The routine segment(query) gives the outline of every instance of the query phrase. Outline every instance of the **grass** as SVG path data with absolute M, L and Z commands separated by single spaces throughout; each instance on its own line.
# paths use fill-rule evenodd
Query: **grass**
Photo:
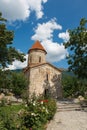
M 18 105 L 14 104 L 16 105 L 1 106 L 0 109 L 0 130 L 4 130 L 6 127 L 6 130 L 13 130 L 11 129 L 18 130 L 29 130 L 29 128 L 32 128 L 34 130 L 46 130 L 47 125 L 49 120 L 51 120 L 55 113 L 56 107 L 56 102 L 54 100 L 50 99 L 48 100 L 50 101 L 46 100 L 41 100 L 40 102 L 38 99 L 36 105 L 33 105 L 36 100 L 30 103 L 28 107 L 26 107 L 22 104 L 23 105 Z M 32 114 L 33 113 L 37 116 L 33 116 Z
M 2 112 L 5 112 L 10 114 L 11 113 L 16 112 L 17 113 L 20 109 L 24 108 L 25 110 L 25 106 L 23 105 L 8 105 L 10 106 L 6 106 L 0 107 L 0 116 Z

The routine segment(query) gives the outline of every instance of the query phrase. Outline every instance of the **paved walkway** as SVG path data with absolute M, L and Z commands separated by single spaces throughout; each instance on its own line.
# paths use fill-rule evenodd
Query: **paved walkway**
M 53 120 L 48 124 L 47 130 L 87 130 L 87 111 L 83 111 L 80 105 L 72 102 L 70 101 L 58 101 L 57 105 L 58 107 L 58 108 Z

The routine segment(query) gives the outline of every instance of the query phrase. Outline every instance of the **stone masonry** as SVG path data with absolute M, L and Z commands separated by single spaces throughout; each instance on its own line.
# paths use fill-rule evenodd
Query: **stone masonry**
M 52 97 L 56 98 L 60 98 L 62 97 L 62 93 L 61 78 L 61 70 L 57 68 L 51 64 L 47 62 L 46 61 L 46 56 L 47 52 L 46 51 L 40 43 L 39 41 L 36 41 L 32 47 L 28 52 L 28 64 L 27 66 L 24 70 L 24 72 L 27 77 L 29 81 L 29 95 L 32 95 L 34 93 L 37 95 L 50 93 Z

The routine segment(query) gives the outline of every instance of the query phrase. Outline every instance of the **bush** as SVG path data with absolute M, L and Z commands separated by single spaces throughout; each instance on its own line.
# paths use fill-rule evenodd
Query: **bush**
M 42 97 L 38 97 L 40 98 L 33 97 L 33 98 L 29 100 L 28 104 L 26 104 L 26 107 L 23 105 L 20 106 L 18 105 L 5 106 L 0 108 L 0 130 L 42 130 L 46 129 L 44 127 L 47 122 L 52 119 L 56 111 L 56 101 L 50 98 L 51 99 L 45 99 Z
M 5 98 L 2 98 L 1 102 L 0 100 L 0 107 L 2 107 L 6 105 L 7 103 L 7 102 Z
M 28 81 L 24 74 L 22 73 L 24 72 L 18 72 L 20 73 L 9 71 L 11 70 L 1 71 L 0 69 L 0 92 L 3 92 L 6 96 L 9 92 L 13 92 L 15 95 L 16 96 L 22 97 L 21 96 L 23 95 L 24 91 L 26 91 L 28 85 Z
M 63 95 L 65 98 L 68 97 L 78 97 L 80 95 L 85 96 L 85 92 L 87 92 L 87 80 L 86 79 L 82 80 L 84 79 L 78 79 L 77 77 L 68 75 L 64 75 L 62 81 L 63 91 Z
M 18 73 L 17 72 L 13 72 L 12 75 L 12 92 L 17 96 L 21 97 L 23 93 L 23 91 L 24 93 L 27 88 L 28 84 L 27 78 L 25 76 L 22 72 Z
M 32 99 L 29 103 L 27 109 L 27 110 L 24 114 L 23 116 L 24 120 L 24 126 L 26 126 L 26 128 L 32 128 L 33 130 L 42 129 L 41 127 L 45 124 L 47 123 L 47 121 L 52 119 L 56 111 L 56 104 L 55 100 L 51 99 L 44 99 L 38 98 L 40 99 Z
M 24 123 L 22 123 L 23 121 L 20 115 L 19 116 L 19 111 L 21 111 L 21 107 L 23 109 L 25 109 L 25 107 L 21 105 L 20 106 L 18 105 L 13 105 L 11 106 L 5 106 L 0 108 L 0 130 L 26 130 L 28 129 L 24 127 L 26 126 L 21 125 Z

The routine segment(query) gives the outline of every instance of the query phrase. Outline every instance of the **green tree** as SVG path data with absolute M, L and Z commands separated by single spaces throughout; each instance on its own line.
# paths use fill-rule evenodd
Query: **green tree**
M 24 98 L 27 98 L 28 96 L 28 90 L 27 92 L 28 86 L 28 81 L 24 74 L 21 72 L 13 72 L 9 70 L 5 70 L 7 71 L 0 71 L 0 92 L 5 92 L 3 93 L 8 94 L 9 91 L 10 93 L 10 91 L 14 93 L 16 97 L 17 96 Z
M 12 89 L 13 93 L 17 96 L 20 96 L 21 97 L 25 92 L 27 96 L 28 82 L 28 81 L 24 74 L 22 72 L 16 73 L 18 72 L 14 72 L 13 71 L 12 76 L 11 82 L 12 80 L 11 85 L 12 83 Z
M 63 96 L 66 97 L 71 97 L 75 96 L 78 91 L 79 93 L 79 88 L 77 84 L 77 78 L 72 76 L 66 75 L 64 75 L 62 79 L 63 92 Z
M 2 13 L 0 13 L 0 68 L 5 68 L 8 64 L 12 64 L 12 63 L 15 59 L 19 60 L 23 62 L 25 59 L 24 58 L 24 54 L 19 52 L 13 47 L 11 46 L 13 42 L 14 35 L 13 31 L 9 31 L 6 27 L 6 22 L 7 20 L 2 17 Z
M 12 82 L 11 84 L 12 80 L 12 75 L 11 77 L 12 72 L 10 70 L 2 71 L 0 68 L 0 92 L 3 92 L 3 90 L 5 94 L 8 90 L 9 92 L 12 87 Z
M 72 30 L 69 30 L 70 39 L 69 40 L 67 43 L 64 43 L 66 49 L 67 47 L 70 51 L 70 53 L 68 57 L 67 56 L 69 66 L 69 70 L 73 71 L 79 78 L 86 78 L 87 80 L 87 20 L 84 18 L 82 18 L 78 27 Z
M 64 72 L 62 76 L 62 80 L 63 92 L 63 96 L 66 97 L 78 97 L 80 95 L 85 96 L 85 92 L 87 92 L 87 80 L 86 79 L 82 80 L 84 79 L 79 79 L 74 75 L 69 74 L 69 72 L 67 73 Z

